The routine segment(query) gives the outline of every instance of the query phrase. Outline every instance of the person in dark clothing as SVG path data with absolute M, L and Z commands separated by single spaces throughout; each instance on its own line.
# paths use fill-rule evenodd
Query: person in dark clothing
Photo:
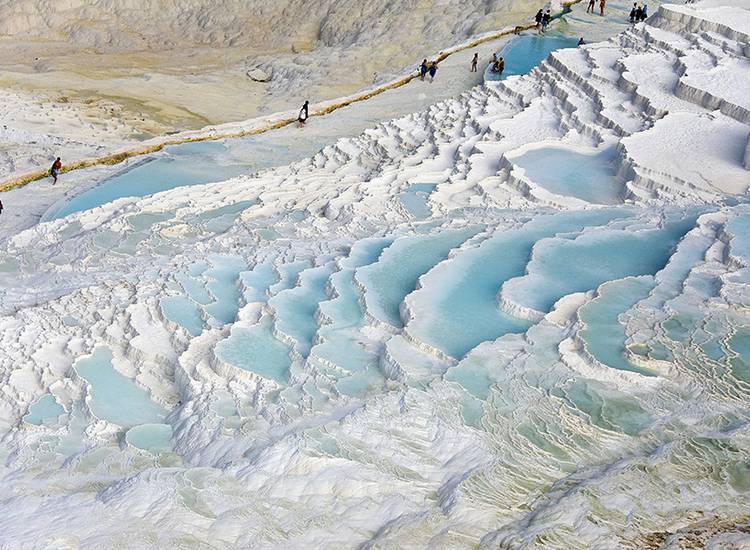
M 471 65 L 471 72 L 477 72 L 477 67 L 479 58 L 479 54 L 475 53 L 472 60 Z
M 581 37 L 578 42 L 578 46 L 586 45 L 583 37 Z
M 303 105 L 301 109 L 299 114 L 298 119 L 300 126 L 304 126 L 305 123 L 309 116 L 309 101 L 306 100 Z
M 423 82 L 428 71 L 428 66 L 427 61 L 428 60 L 424 59 L 420 67 L 420 78 Z
M 543 17 L 543 10 L 539 9 L 535 16 L 536 27 L 539 28 L 541 24 Z
M 629 17 L 630 23 L 634 23 L 636 19 L 636 14 L 638 9 L 637 4 L 638 3 L 634 3 L 633 7 L 630 12 Z
M 430 79 L 430 83 L 434 80 L 438 66 L 437 62 L 433 62 L 430 66 L 429 71 Z
M 53 179 L 53 185 L 57 183 L 57 180 L 59 172 L 62 167 L 61 158 L 57 157 L 50 169 L 50 174 Z
M 2 214 L 3 208 L 3 204 L 1 200 L 0 201 L 0 214 Z
M 647 11 L 647 6 L 645 3 L 642 8 L 641 17 L 640 21 L 644 21 L 646 20 L 648 16 Z
M 643 20 L 643 8 L 639 6 L 640 7 L 637 7 L 634 19 L 635 22 L 639 22 Z
M 595 11 L 595 4 L 596 0 L 589 0 L 588 6 L 586 12 L 587 13 L 594 13 Z
M 544 32 L 549 24 L 551 20 L 551 14 L 550 10 L 547 10 L 544 14 L 542 21 L 542 32 Z

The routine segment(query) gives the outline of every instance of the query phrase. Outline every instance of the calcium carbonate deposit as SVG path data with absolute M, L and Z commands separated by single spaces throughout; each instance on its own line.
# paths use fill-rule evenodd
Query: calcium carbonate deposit
M 142 197 L 93 199 L 0 240 L 0 548 L 742 548 L 750 545 L 750 225 L 750 3 L 746 0 L 709 0 L 696 4 L 651 6 L 652 17 L 602 42 L 557 50 L 525 76 L 509 76 L 327 145 L 305 160 L 216 183 L 185 186 Z

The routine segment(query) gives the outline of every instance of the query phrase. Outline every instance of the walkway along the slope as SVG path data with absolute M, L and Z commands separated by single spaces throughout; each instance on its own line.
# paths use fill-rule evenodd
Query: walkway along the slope
M 297 110 L 278 113 L 265 117 L 238 122 L 210 126 L 199 130 L 182 132 L 153 138 L 137 145 L 132 145 L 100 157 L 86 158 L 65 163 L 59 173 L 64 173 L 96 166 L 118 164 L 130 158 L 157 152 L 167 147 L 186 143 L 251 136 L 260 134 L 286 126 L 297 121 Z M 419 76 L 418 70 L 403 77 L 353 95 L 321 102 L 313 106 L 310 116 L 323 116 L 354 103 L 365 101 L 384 92 L 404 86 Z M 454 54 L 500 38 L 534 28 L 534 23 L 505 28 L 500 31 L 484 34 L 439 53 L 433 60 L 439 63 Z M 0 182 L 0 192 L 5 192 L 49 176 L 49 170 L 36 170 L 8 177 Z M 553 16 L 557 18 L 570 11 L 571 6 L 582 0 L 573 0 L 563 3 L 563 10 Z

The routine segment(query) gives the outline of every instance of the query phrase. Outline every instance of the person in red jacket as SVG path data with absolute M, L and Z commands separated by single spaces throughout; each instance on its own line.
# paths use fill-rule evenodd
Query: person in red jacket
M 57 179 L 59 172 L 62 167 L 62 165 L 60 157 L 57 157 L 55 161 L 50 169 L 50 174 L 53 179 L 53 185 L 57 183 Z

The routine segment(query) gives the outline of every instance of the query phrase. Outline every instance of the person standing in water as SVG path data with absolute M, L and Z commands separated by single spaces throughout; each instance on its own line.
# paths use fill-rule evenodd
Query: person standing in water
M 541 25 L 543 17 L 543 10 L 539 9 L 535 16 L 535 19 L 537 30 Z
M 479 58 L 479 54 L 475 53 L 472 60 L 471 65 L 471 71 L 469 72 L 477 72 L 477 67 Z
M 492 68 L 492 72 L 501 75 L 504 70 L 505 65 L 504 58 L 500 57 L 494 64 Z
M 428 60 L 424 59 L 420 67 L 420 78 L 423 82 L 424 80 L 426 75 L 428 71 L 428 66 L 427 61 Z
M 304 126 L 309 116 L 309 101 L 306 100 L 303 105 L 301 109 L 299 114 L 298 119 L 300 126 Z
M 606 0 L 600 0 L 600 4 L 599 2 L 600 8 L 600 14 L 603 18 L 605 9 L 606 4 Z
M 429 70 L 430 80 L 431 84 L 433 82 L 435 77 L 438 66 L 437 62 L 433 62 L 430 66 Z
M 61 158 L 57 157 L 50 169 L 50 174 L 53 179 L 53 185 L 57 183 L 57 180 L 59 172 L 62 167 Z

